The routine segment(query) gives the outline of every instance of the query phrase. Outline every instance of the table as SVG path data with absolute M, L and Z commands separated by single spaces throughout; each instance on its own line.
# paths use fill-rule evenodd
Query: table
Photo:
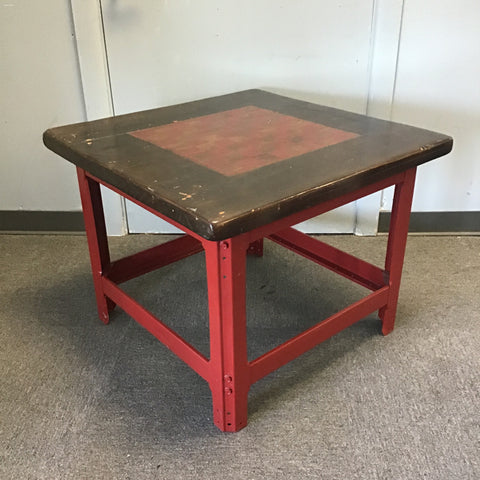
M 44 133 L 44 145 L 77 166 L 77 170 L 99 316 L 107 324 L 111 310 L 117 305 L 148 330 L 209 383 L 212 394 L 214 424 L 222 431 L 237 431 L 247 425 L 247 399 L 250 385 L 353 323 L 378 310 L 383 334 L 391 332 L 394 326 L 416 170 L 417 166 L 449 152 L 453 143 L 450 137 L 430 131 L 385 121 L 301 101 L 258 90 L 249 90 L 193 102 L 50 129 Z M 370 294 L 256 359 L 248 361 L 247 354 L 245 282 L 247 253 L 262 256 L 265 237 L 371 290 Z M 119 287 L 121 283 L 201 251 L 205 251 L 209 308 L 210 354 L 208 359 Z M 396 186 L 384 269 L 380 268 L 297 231 L 293 225 L 392 185 Z M 181 229 L 186 235 L 142 252 L 114 261 L 110 260 L 101 196 L 100 183 Z

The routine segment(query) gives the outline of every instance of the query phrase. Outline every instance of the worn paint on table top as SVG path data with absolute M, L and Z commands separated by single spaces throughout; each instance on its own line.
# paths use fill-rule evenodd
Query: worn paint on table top
M 50 129 L 44 133 L 44 142 L 49 148 L 99 179 L 147 206 L 206 238 L 216 240 L 228 238 L 356 190 L 446 154 L 452 149 L 452 139 L 446 135 L 310 103 L 258 90 L 249 90 L 202 100 Z

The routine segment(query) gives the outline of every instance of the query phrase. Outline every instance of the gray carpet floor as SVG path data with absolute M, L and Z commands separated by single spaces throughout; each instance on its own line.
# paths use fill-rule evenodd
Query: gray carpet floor
M 462 479 L 480 479 L 480 237 L 409 237 L 396 328 L 387 338 L 381 335 L 379 321 L 373 314 L 252 386 L 249 398 L 249 426 L 236 434 L 225 434 L 213 427 L 210 392 L 206 383 L 124 313 L 116 310 L 108 327 L 97 320 L 85 236 L 29 236 L 3 235 L 0 240 L 0 479 Z M 257 356 L 366 294 L 364 289 L 266 241 L 264 258 L 248 258 L 248 331 L 250 359 Z M 208 355 L 207 305 L 203 254 L 198 255 L 125 284 L 125 289 Z M 387 238 L 328 237 L 324 240 L 381 266 Z M 115 257 L 165 241 L 165 236 L 132 236 L 110 240 Z

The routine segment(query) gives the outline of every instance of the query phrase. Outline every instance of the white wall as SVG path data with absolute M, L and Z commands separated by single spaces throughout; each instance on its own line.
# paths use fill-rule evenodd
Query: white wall
M 178 0 L 174 2 L 154 0 L 101 0 L 114 110 L 119 114 L 192 100 L 250 88 L 260 88 L 365 114 L 369 90 L 373 1 L 301 0 L 286 2 L 275 0 L 204 0 L 198 1 Z M 300 228 L 309 232 L 350 233 L 362 222 L 355 222 L 365 209 L 359 208 L 359 202 L 306 222 Z M 128 201 L 126 208 L 129 232 L 169 232 L 165 223 Z M 376 217 L 380 203 L 379 197 L 370 212 L 365 212 L 370 228 L 372 234 L 376 229 Z M 79 11 L 84 11 L 84 3 L 78 5 Z
M 454 137 L 454 148 L 452 154 L 419 167 L 412 211 L 480 211 L 480 5 L 478 0 L 405 0 L 392 115 L 392 120 L 442 132 Z M 384 197 L 383 209 L 390 209 L 392 192 L 390 190 Z
M 4 0 L 0 6 L 0 108 L 1 116 L 0 141 L 0 210 L 80 210 L 80 202 L 73 166 L 47 150 L 42 144 L 42 132 L 51 126 L 80 121 L 85 119 L 69 3 L 65 0 L 28 1 L 24 0 Z
M 69 2 L 65 0 L 49 0 L 37 1 L 5 0 L 0 7 L 0 110 L 2 114 L 2 127 L 0 131 L 0 210 L 78 210 L 80 206 L 73 166 L 46 150 L 41 141 L 41 134 L 47 127 L 84 120 L 85 116 Z M 438 130 L 453 135 L 456 144 L 452 154 L 420 168 L 414 204 L 414 211 L 480 211 L 480 9 L 477 0 L 404 0 L 403 19 L 391 115 L 393 120 Z M 388 14 L 395 25 L 395 17 L 401 15 L 402 0 L 376 0 L 375 5 Z M 321 30 L 321 2 L 317 3 L 318 16 L 307 18 L 306 26 L 312 29 L 315 22 Z M 332 93 L 320 89 L 312 93 L 310 85 L 304 94 L 327 100 Z M 389 73 L 394 52 L 393 49 L 375 68 L 380 71 L 384 65 Z M 382 91 L 382 81 L 392 81 L 379 75 L 374 82 L 377 91 Z M 388 192 L 384 196 L 383 209 L 389 209 L 392 195 Z M 270 88 L 284 88 L 285 79 L 279 78 Z M 274 28 L 274 18 L 265 24 L 265 38 L 268 39 L 268 28 Z M 343 68 L 340 60 L 337 65 L 328 67 L 334 79 L 336 68 Z M 370 112 L 384 117 L 388 115 L 373 107 Z M 302 80 L 298 79 L 297 95 L 302 95 Z M 297 2 L 280 2 L 290 9 Z M 253 43 L 251 53 L 254 57 L 257 51 Z M 285 49 L 290 44 L 285 32 Z M 300 15 L 301 11 L 293 8 L 292 13 Z M 167 77 L 167 88 L 174 79 Z M 387 98 L 383 112 L 389 110 Z M 228 36 L 228 31 L 219 30 L 222 35 Z M 359 106 L 365 100 L 359 98 Z M 175 64 L 174 56 L 169 59 Z
M 373 1 L 298 0 L 292 1 L 264 0 L 176 0 L 172 2 L 163 0 L 102 0 L 103 14 L 113 97 L 116 114 L 125 113 L 158 105 L 167 105 L 254 87 L 262 87 L 364 113 L 368 86 L 368 65 L 370 33 Z

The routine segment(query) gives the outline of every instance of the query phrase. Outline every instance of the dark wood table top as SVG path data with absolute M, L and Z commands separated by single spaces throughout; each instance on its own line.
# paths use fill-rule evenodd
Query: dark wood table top
M 44 133 L 44 143 L 50 149 L 105 182 L 208 239 L 222 240 L 363 187 L 448 153 L 452 147 L 452 139 L 448 136 L 417 128 L 376 119 L 285 97 L 259 90 L 249 90 L 193 102 L 50 129 Z

